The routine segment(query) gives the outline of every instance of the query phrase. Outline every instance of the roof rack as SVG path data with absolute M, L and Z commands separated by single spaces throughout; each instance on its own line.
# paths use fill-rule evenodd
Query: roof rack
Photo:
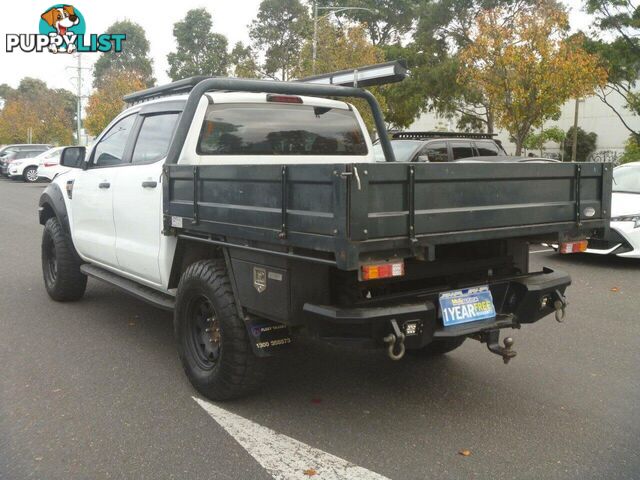
M 127 104 L 134 104 L 160 97 L 188 93 L 201 81 L 212 77 L 202 75 L 183 79 L 163 85 L 135 92 L 124 96 L 123 99 Z
M 324 85 L 331 85 L 364 87 L 398 82 L 407 77 L 408 73 L 405 60 L 398 60 L 366 66 L 355 69 L 343 70 L 326 74 L 308 77 L 295 81 L 301 83 L 308 83 Z M 122 99 L 128 104 L 135 104 L 157 98 L 188 93 L 202 80 L 213 78 L 226 78 L 201 75 L 191 77 L 126 95 Z
M 396 132 L 392 134 L 392 139 L 416 139 L 414 140 L 429 138 L 462 138 L 485 139 L 492 139 L 498 134 L 480 133 L 450 132 L 429 131 L 421 132 L 408 132 L 405 131 L 401 132 Z

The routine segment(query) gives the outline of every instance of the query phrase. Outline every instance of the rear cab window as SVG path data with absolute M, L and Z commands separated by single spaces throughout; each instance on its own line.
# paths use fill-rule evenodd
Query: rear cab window
M 201 155 L 224 156 L 244 155 L 249 156 L 329 156 L 353 155 L 363 156 L 368 154 L 367 141 L 353 110 L 347 109 L 315 106 L 302 104 L 260 103 L 234 103 L 214 104 L 208 106 L 198 140 L 197 153 Z

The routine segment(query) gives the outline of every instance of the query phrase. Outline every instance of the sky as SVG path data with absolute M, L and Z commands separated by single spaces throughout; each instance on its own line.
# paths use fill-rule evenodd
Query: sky
M 214 31 L 225 35 L 231 47 L 237 41 L 249 42 L 247 27 L 257 14 L 260 0 L 209 1 L 195 0 L 168 1 L 162 0 L 147 1 L 117 0 L 104 1 L 88 0 L 73 0 L 71 4 L 81 12 L 85 20 L 87 33 L 102 33 L 115 21 L 128 19 L 138 23 L 143 27 L 150 43 L 150 54 L 153 59 L 154 73 L 159 84 L 168 82 L 166 55 L 176 47 L 172 31 L 174 22 L 183 19 L 188 9 L 206 7 L 212 15 Z M 22 77 L 28 76 L 45 80 L 50 88 L 67 88 L 75 93 L 77 86 L 75 79 L 77 60 L 74 55 L 66 54 L 6 52 L 6 33 L 37 33 L 41 14 L 54 4 L 51 0 L 30 0 L 13 3 L 11 9 L 11 22 L 3 22 L 0 31 L 3 44 L 0 48 L 0 82 L 16 87 Z M 564 0 L 570 9 L 570 21 L 573 30 L 586 29 L 589 24 L 589 17 L 581 11 L 582 0 Z M 83 95 L 89 95 L 91 88 L 91 70 L 86 68 L 83 72 Z M 83 67 L 90 67 L 100 53 L 84 53 L 82 57 Z

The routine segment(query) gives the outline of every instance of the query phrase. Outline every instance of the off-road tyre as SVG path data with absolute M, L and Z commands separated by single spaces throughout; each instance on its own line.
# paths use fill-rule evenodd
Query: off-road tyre
M 43 276 L 46 290 L 48 294 L 53 300 L 61 302 L 74 301 L 82 298 L 86 289 L 87 277 L 80 270 L 81 260 L 76 253 L 71 241 L 56 217 L 52 217 L 46 221 L 43 232 L 41 251 Z
M 207 398 L 218 401 L 234 399 L 244 396 L 258 389 L 262 384 L 266 367 L 264 358 L 257 357 L 253 352 L 246 326 L 238 314 L 234 296 L 224 262 L 220 260 L 200 260 L 188 266 L 182 275 L 178 286 L 174 316 L 174 330 L 179 356 L 186 374 L 195 389 Z

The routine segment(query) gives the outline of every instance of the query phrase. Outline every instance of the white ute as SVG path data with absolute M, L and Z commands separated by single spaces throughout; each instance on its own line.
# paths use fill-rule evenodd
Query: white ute
M 128 292 L 167 309 L 173 310 L 177 289 L 168 287 L 178 239 L 163 234 L 163 167 L 174 132 L 188 95 L 175 95 L 140 103 L 126 109 L 112 121 L 86 152 L 82 147 L 65 147 L 60 164 L 69 170 L 56 176 L 40 199 L 40 221 L 44 226 L 42 257 L 45 286 L 50 296 L 56 301 L 72 301 L 83 297 L 88 276 L 97 277 L 114 285 L 125 286 Z M 277 164 L 373 162 L 372 144 L 361 116 L 353 106 L 341 101 L 312 97 L 231 92 L 210 92 L 201 97 L 177 164 L 203 165 L 208 164 Z M 186 372 L 196 387 L 211 398 L 223 399 L 237 396 L 252 388 L 254 372 L 239 385 L 217 384 L 215 389 L 203 387 L 190 368 L 188 359 L 183 358 Z M 356 157 L 347 150 L 345 125 L 353 129 L 354 137 L 361 147 Z M 272 140 L 283 131 L 304 132 L 296 139 Z M 212 155 L 199 152 L 201 135 L 209 135 L 204 145 Z M 131 282 L 145 287 L 137 291 L 131 287 Z M 223 363 L 221 376 L 227 375 Z

